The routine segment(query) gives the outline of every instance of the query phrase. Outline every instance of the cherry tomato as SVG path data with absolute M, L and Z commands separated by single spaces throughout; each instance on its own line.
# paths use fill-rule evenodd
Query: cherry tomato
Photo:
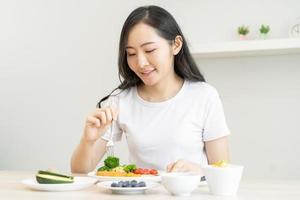
M 150 172 L 150 174 L 155 175 L 159 174 L 158 173 L 157 170 L 153 169 L 151 169 Z
M 134 173 L 137 174 L 143 174 L 143 172 L 141 168 L 138 168 L 134 170 Z
M 136 168 L 138 169 L 135 169 L 133 173 L 138 174 L 144 175 L 142 174 L 146 175 L 150 175 L 149 174 L 153 175 L 157 175 L 158 174 L 157 170 L 153 169 L 148 169 L 144 168 L 146 169 L 140 168 Z

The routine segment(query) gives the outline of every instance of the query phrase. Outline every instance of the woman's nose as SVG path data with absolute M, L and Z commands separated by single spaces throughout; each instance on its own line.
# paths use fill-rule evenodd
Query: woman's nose
M 149 64 L 147 59 L 145 55 L 141 54 L 139 54 L 138 57 L 137 63 L 139 68 L 143 68 Z

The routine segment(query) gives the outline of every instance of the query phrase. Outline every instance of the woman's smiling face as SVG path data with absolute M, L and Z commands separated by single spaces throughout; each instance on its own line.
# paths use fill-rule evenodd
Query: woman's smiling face
M 126 47 L 127 57 L 127 61 L 130 68 L 141 79 L 145 85 L 149 86 L 153 86 L 157 84 L 162 80 L 175 73 L 174 70 L 174 52 L 172 46 L 169 41 L 159 36 L 154 28 L 144 23 L 139 23 L 133 27 L 128 36 L 128 41 Z

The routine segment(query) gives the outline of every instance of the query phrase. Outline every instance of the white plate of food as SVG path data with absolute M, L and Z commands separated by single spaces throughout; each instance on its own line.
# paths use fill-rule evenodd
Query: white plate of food
M 114 181 L 129 180 L 148 181 L 152 181 L 157 182 L 161 181 L 160 171 L 159 173 L 157 169 L 143 168 L 138 167 L 134 164 L 124 164 L 120 165 L 119 158 L 114 156 L 108 156 L 104 161 L 102 166 L 98 167 L 93 171 L 88 173 L 88 176 L 98 179 L 100 181 Z
M 153 188 L 159 186 L 159 183 L 150 181 L 142 181 L 133 180 L 129 181 L 107 181 L 99 182 L 97 185 L 97 186 L 102 188 L 111 190 L 113 194 L 140 194 L 144 193 L 147 189 Z M 126 184 L 126 186 L 123 185 Z M 134 187 L 133 185 L 134 183 Z
M 48 191 L 66 191 L 79 190 L 87 188 L 93 185 L 97 180 L 93 178 L 87 177 L 74 177 L 74 182 L 72 183 L 68 183 L 52 184 L 54 183 L 48 184 L 44 184 L 38 183 L 36 179 L 35 178 L 27 179 L 23 180 L 22 183 L 23 184 L 31 189 L 35 190 Z
M 90 177 L 76 177 L 69 175 L 61 174 L 56 172 L 39 170 L 35 176 L 34 178 L 23 180 L 22 183 L 31 189 L 35 190 L 50 191 L 63 191 L 78 190 L 86 188 L 91 186 L 98 180 Z

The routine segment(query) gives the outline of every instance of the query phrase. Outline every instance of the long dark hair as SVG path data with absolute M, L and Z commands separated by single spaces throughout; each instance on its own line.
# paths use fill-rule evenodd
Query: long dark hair
M 182 47 L 178 54 L 174 57 L 174 70 L 177 75 L 182 78 L 193 82 L 198 81 L 206 82 L 203 76 L 200 72 L 194 60 L 191 55 L 185 38 L 177 23 L 171 14 L 164 9 L 160 7 L 151 5 L 153 6 L 146 6 L 140 7 L 131 12 L 124 24 L 121 32 L 119 44 L 119 56 L 118 61 L 119 79 L 121 83 L 118 87 L 113 90 L 110 94 L 101 99 L 97 105 L 100 109 L 101 105 L 101 102 L 105 101 L 112 93 L 118 89 L 123 90 L 127 89 L 133 86 L 136 86 L 142 83 L 142 81 L 130 68 L 128 64 L 127 59 L 126 47 L 129 33 L 134 26 L 139 23 L 142 22 L 154 28 L 161 37 L 167 40 L 171 43 L 173 43 L 177 35 L 181 36 L 183 41 Z

